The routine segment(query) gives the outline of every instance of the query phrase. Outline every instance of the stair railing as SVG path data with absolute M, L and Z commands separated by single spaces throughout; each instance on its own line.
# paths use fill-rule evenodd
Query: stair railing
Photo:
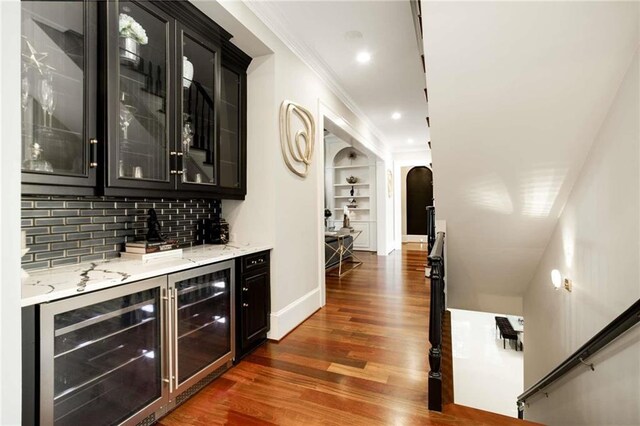
M 587 365 L 592 371 L 596 370 L 592 364 L 587 363 L 588 358 L 592 356 L 617 338 L 640 322 L 640 299 L 607 325 L 582 346 L 549 373 L 517 397 L 518 415 L 520 419 L 524 419 L 524 408 L 530 398 L 547 388 L 553 383 L 565 375 L 574 368 L 580 365 Z
M 435 242 L 436 237 L 435 216 L 435 206 L 426 206 L 427 214 L 427 234 L 428 252 L 431 253 Z
M 445 232 L 438 232 L 429 255 L 429 260 L 431 264 L 430 283 L 430 308 L 429 341 L 431 345 L 429 352 L 429 357 L 430 371 L 428 377 L 428 410 L 442 411 L 442 365 L 441 361 L 442 357 L 442 326 L 445 309 L 445 253 L 444 249 L 445 241 Z

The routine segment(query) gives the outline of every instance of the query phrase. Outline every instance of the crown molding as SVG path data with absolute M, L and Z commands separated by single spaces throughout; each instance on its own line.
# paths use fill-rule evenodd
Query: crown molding
M 298 40 L 287 28 L 287 20 L 276 8 L 266 1 L 245 1 L 244 3 L 250 11 L 254 13 L 299 59 L 313 71 L 346 106 L 354 115 L 366 125 L 377 140 L 371 141 L 380 151 L 388 153 L 393 152 L 393 147 L 387 145 L 385 136 L 368 117 L 340 84 L 338 78 L 328 65 L 313 48 Z

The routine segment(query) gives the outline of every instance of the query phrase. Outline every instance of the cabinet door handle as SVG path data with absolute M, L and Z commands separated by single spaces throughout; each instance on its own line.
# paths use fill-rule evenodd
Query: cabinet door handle
M 98 140 L 95 138 L 91 138 L 89 141 L 90 146 L 89 149 L 90 158 L 89 167 L 92 168 L 96 168 L 98 165 L 97 158 L 98 144 Z
M 243 305 L 242 303 L 243 307 L 247 307 L 250 305 L 247 303 L 243 303 Z
M 251 265 L 256 265 L 257 263 L 257 261 L 256 260 L 252 260 L 251 263 Z
M 249 291 L 248 290 L 248 288 L 246 287 L 242 287 L 242 291 L 245 292 Z
M 258 263 L 264 263 L 264 259 L 262 258 L 261 257 L 258 261 Z

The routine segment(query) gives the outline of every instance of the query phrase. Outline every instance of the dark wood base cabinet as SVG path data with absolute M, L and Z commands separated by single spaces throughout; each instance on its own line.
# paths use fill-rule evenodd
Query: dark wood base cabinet
M 236 301 L 236 363 L 249 353 L 266 341 L 268 332 L 270 328 L 270 272 L 269 251 L 259 253 L 246 256 L 237 260 Z

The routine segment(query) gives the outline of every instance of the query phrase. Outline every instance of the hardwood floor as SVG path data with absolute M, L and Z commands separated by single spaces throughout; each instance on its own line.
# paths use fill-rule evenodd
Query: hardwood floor
M 406 248 L 389 256 L 381 257 L 359 252 L 363 265 L 341 278 L 327 277 L 327 304 L 282 340 L 265 344 L 161 421 L 162 426 L 187 425 L 263 425 L 267 424 L 290 425 L 471 425 L 494 424 L 490 417 L 483 419 L 480 411 L 471 409 L 471 414 L 460 409 L 452 415 L 427 411 L 429 281 L 424 276 L 425 251 Z M 506 418 L 514 423 L 525 423 Z

